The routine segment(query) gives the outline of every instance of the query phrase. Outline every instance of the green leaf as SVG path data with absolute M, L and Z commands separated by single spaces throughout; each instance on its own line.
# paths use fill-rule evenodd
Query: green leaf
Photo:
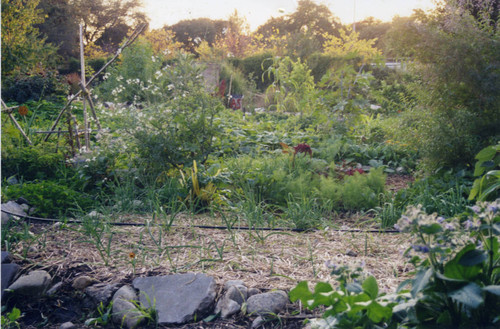
M 481 265 L 468 266 L 464 266 L 459 263 L 460 259 L 467 253 L 475 249 L 475 244 L 469 244 L 459 251 L 455 257 L 447 263 L 445 265 L 443 274 L 447 277 L 452 279 L 463 280 L 469 281 L 474 279 L 481 271 Z
M 475 159 L 482 161 L 485 161 L 493 159 L 496 154 L 496 148 L 492 146 L 488 146 L 480 151 L 476 156 Z
M 484 300 L 481 288 L 477 284 L 473 283 L 469 283 L 469 284 L 449 294 L 449 297 L 455 301 L 465 305 L 465 306 L 476 309 Z
M 9 320 L 11 321 L 15 321 L 20 318 L 21 314 L 21 312 L 19 308 L 13 307 L 13 308 L 9 314 L 8 315 Z
M 313 295 L 310 290 L 309 290 L 307 281 L 302 281 L 298 283 L 296 287 L 289 292 L 290 301 L 295 302 L 296 300 L 300 300 L 303 304 L 307 306 L 308 305 L 308 301 L 313 299 Z
M 500 285 L 488 285 L 490 286 L 483 287 L 483 291 L 486 291 L 490 293 L 494 294 L 498 296 L 500 296 Z
M 412 297 L 415 298 L 417 294 L 427 286 L 431 277 L 433 272 L 432 268 L 428 268 L 428 269 L 424 271 L 422 270 L 416 274 L 415 279 L 413 282 L 411 293 Z
M 379 323 L 385 320 L 388 320 L 392 315 L 392 308 L 390 307 L 385 307 L 381 305 L 375 301 L 372 301 L 368 306 L 367 310 L 367 314 L 370 320 L 371 320 L 375 323 Z
M 371 276 L 364 280 L 362 284 L 363 291 L 373 300 L 377 298 L 378 294 L 378 286 L 376 280 L 373 276 Z
M 487 254 L 480 250 L 474 249 L 475 250 L 470 250 L 463 254 L 463 256 L 459 259 L 458 263 L 463 266 L 472 266 L 483 263 L 487 258 Z

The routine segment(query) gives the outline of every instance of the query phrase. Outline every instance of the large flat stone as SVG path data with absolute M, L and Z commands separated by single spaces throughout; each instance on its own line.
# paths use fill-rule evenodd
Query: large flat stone
M 4 291 L 10 284 L 13 278 L 15 277 L 19 270 L 19 265 L 18 265 L 14 263 L 10 263 L 6 264 L 1 264 L 1 296 L 3 300 L 4 295 Z
M 140 291 L 140 302 L 143 307 L 151 307 L 153 303 L 158 313 L 158 324 L 182 324 L 190 321 L 195 318 L 200 319 L 212 309 L 215 300 L 216 292 L 215 290 L 216 286 L 214 278 L 201 274 L 188 273 L 186 274 L 177 274 L 165 276 L 137 278 L 133 281 L 133 286 Z

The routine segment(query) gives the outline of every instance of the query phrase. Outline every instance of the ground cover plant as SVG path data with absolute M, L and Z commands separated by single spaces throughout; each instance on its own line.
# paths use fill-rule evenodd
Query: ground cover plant
M 265 289 L 282 288 L 290 291 L 290 298 L 301 318 L 323 317 L 311 324 L 321 328 L 350 328 L 493 327 L 498 325 L 499 294 L 498 215 L 500 147 L 498 136 L 498 13 L 487 6 L 474 8 L 460 1 L 447 0 L 437 10 L 394 20 L 378 41 L 348 26 L 325 26 L 302 12 L 308 8 L 328 16 L 328 8 L 303 0 L 295 13 L 277 23 L 273 19 L 253 33 L 241 27 L 244 20 L 235 13 L 219 35 L 215 24 L 211 39 L 192 34 L 182 24 L 159 30 L 148 30 L 125 49 L 119 48 L 132 30 L 125 22 L 116 30 L 95 26 L 97 32 L 84 34 L 87 80 L 116 54 L 116 60 L 81 93 L 93 101 L 71 98 L 80 88 L 80 65 L 65 38 L 57 49 L 39 34 L 39 27 L 51 40 L 52 11 L 45 19 L 41 9 L 51 5 L 40 0 L 41 7 L 19 1 L 2 4 L 2 82 L 2 203 L 18 201 L 31 216 L 59 221 L 55 226 L 12 219 L 2 225 L 2 250 L 11 252 L 24 269 L 47 268 L 64 283 L 80 273 L 94 273 L 102 280 L 131 281 L 135 276 L 200 271 L 213 275 L 220 285 L 224 280 L 243 277 L 251 285 Z M 44 306 L 3 304 L 2 325 L 10 327 L 43 325 L 43 313 L 51 313 L 52 299 Z M 108 326 L 110 307 L 102 304 L 98 309 L 82 311 L 80 324 Z M 386 68 L 383 57 L 405 57 L 398 69 Z M 84 109 L 88 110 L 90 133 L 86 147 Z M 47 131 L 70 102 L 51 136 Z M 295 26 L 301 17 L 308 20 L 310 29 Z M 307 282 L 316 284 L 311 292 Z

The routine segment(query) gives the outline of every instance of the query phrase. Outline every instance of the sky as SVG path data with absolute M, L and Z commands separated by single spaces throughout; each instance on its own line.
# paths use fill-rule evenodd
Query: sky
M 165 25 L 172 25 L 181 20 L 205 17 L 212 19 L 227 19 L 237 8 L 239 15 L 246 17 L 252 31 L 256 30 L 258 26 L 262 25 L 270 18 L 293 13 L 297 8 L 297 0 L 169 0 L 143 0 L 145 10 L 151 20 L 150 24 L 151 28 L 159 28 Z M 409 16 L 415 8 L 428 9 L 433 7 L 432 0 L 317 0 L 316 3 L 327 5 L 332 13 L 339 18 L 344 25 L 372 16 L 383 21 L 390 21 L 394 15 Z

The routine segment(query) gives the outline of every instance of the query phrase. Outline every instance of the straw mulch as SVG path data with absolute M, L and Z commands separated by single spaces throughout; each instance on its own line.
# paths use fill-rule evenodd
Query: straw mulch
M 18 244 L 14 253 L 18 262 L 22 263 L 25 271 L 33 269 L 47 269 L 58 280 L 70 282 L 79 275 L 88 275 L 102 282 L 115 282 L 130 283 L 135 277 L 188 272 L 201 272 L 214 277 L 218 284 L 235 279 L 243 280 L 249 287 L 291 290 L 299 281 L 306 280 L 311 282 L 326 281 L 334 282 L 327 264 L 362 266 L 366 272 L 375 275 L 381 290 L 392 291 L 405 278 L 412 269 L 401 253 L 409 246 L 408 236 L 403 234 L 339 232 L 331 229 L 309 232 L 283 232 L 205 229 L 193 228 L 193 224 L 203 224 L 222 225 L 218 218 L 182 215 L 176 219 L 176 227 L 166 231 L 149 217 L 134 217 L 135 222 L 149 221 L 151 225 L 144 227 L 132 227 L 112 226 L 98 240 L 85 233 L 81 225 L 71 224 L 60 226 L 31 224 L 32 238 Z

